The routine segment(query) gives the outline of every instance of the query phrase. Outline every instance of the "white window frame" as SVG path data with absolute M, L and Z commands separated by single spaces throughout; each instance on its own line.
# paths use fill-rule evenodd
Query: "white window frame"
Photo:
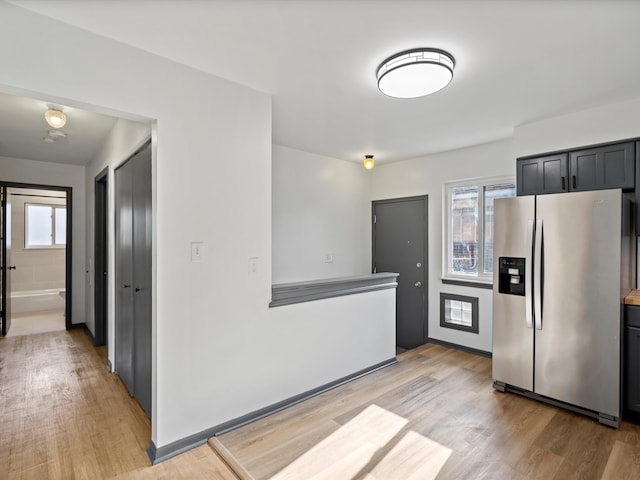
M 58 238 L 55 219 L 55 213 L 56 209 L 65 209 L 65 218 L 67 214 L 66 205 L 40 203 L 31 202 L 25 203 L 24 214 L 24 249 L 62 249 L 66 248 L 66 243 L 57 243 L 56 239 Z M 51 210 L 51 230 L 52 234 L 51 239 L 51 243 L 46 245 L 31 245 L 28 243 L 29 235 L 29 206 L 44 207 L 49 207 Z M 66 231 L 66 220 L 65 222 L 65 229 Z M 67 232 L 65 231 L 65 238 Z
M 484 193 L 486 187 L 494 185 L 509 183 L 516 185 L 516 180 L 514 176 L 497 176 L 493 177 L 483 177 L 447 182 L 443 183 L 443 224 L 442 247 L 442 279 L 445 280 L 493 285 L 493 274 L 484 273 L 484 228 L 485 224 Z M 480 192 L 478 200 L 478 241 L 477 246 L 478 274 L 463 274 L 452 271 L 453 243 L 451 239 L 451 190 L 456 187 L 477 186 Z

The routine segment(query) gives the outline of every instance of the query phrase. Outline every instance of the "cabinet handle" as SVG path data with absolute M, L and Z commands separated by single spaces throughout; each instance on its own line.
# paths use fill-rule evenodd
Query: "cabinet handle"
M 566 182 L 566 177 L 564 176 L 562 176 L 561 179 L 562 190 L 564 191 L 566 188 L 565 184 Z
M 576 175 L 573 175 L 572 177 L 572 181 L 573 189 L 576 189 L 577 188 L 576 181 Z

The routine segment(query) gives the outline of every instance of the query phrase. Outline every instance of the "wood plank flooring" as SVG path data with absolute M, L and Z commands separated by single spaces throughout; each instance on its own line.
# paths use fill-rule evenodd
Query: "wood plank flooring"
M 430 344 L 400 355 L 398 364 L 379 371 L 217 438 L 245 469 L 256 479 L 354 479 L 373 480 L 480 479 L 619 480 L 640 478 L 640 427 L 623 421 L 618 431 L 601 425 L 595 420 L 513 394 L 496 392 L 492 387 L 490 359 Z
M 152 467 L 146 453 L 150 440 L 150 423 L 137 402 L 130 397 L 117 376 L 106 370 L 106 355 L 104 347 L 95 349 L 81 329 L 37 335 L 32 335 L 0 339 L 0 479 L 14 480 L 23 479 L 106 479 L 110 478 L 137 479 L 208 479 L 233 480 L 237 478 L 206 444 L 184 454 Z
M 399 363 L 217 438 L 254 479 L 295 480 L 320 479 L 404 480 L 449 479 L 590 479 L 619 480 L 640 478 L 640 427 L 623 421 L 619 430 L 604 427 L 592 419 L 511 394 L 498 393 L 491 388 L 491 360 L 431 344 L 399 355 Z M 81 330 L 0 339 L 0 479 L 210 479 L 233 480 L 237 478 L 207 444 L 153 467 L 145 454 L 150 441 L 150 422 L 116 376 L 105 369 L 105 348 L 94 348 Z

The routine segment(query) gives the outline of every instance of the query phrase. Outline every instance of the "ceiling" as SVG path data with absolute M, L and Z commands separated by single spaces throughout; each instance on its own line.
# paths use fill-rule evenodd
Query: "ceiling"
M 619 0 L 494 1 L 318 0 L 133 0 L 121 1 L 83 0 L 12 0 L 14 4 L 42 14 L 273 95 L 273 142 L 325 156 L 360 162 L 365 154 L 374 154 L 380 164 L 510 137 L 516 125 L 555 115 L 640 97 L 640 27 L 640 2 Z M 387 98 L 377 90 L 375 72 L 380 62 L 396 52 L 422 46 L 448 50 L 457 60 L 453 82 L 441 92 L 412 100 Z
M 38 100 L 0 93 L 0 156 L 78 165 L 85 165 L 91 160 L 103 143 L 118 118 Z M 45 121 L 44 114 L 49 105 L 62 109 L 67 117 L 67 123 L 63 128 L 53 129 Z M 48 143 L 43 140 L 52 129 L 66 132 L 66 137 L 57 139 L 52 143 Z

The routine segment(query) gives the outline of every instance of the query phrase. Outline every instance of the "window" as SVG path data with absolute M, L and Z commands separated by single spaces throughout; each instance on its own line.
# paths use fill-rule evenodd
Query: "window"
M 60 206 L 41 204 L 31 204 L 27 203 L 25 206 L 25 248 L 64 248 L 66 245 L 66 206 Z
M 445 204 L 444 221 L 445 235 L 443 261 L 443 275 L 445 279 L 491 283 L 493 274 L 493 232 L 494 200 L 498 198 L 513 197 L 515 193 L 515 181 L 511 178 L 490 178 L 445 184 Z
M 445 293 L 440 293 L 440 323 L 441 327 L 449 328 L 466 331 L 473 333 L 478 333 L 478 298 Z

